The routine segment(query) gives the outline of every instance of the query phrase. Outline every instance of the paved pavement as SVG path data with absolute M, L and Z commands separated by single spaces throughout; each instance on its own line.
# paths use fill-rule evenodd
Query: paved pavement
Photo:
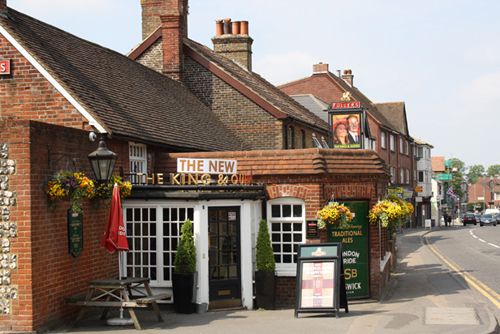
M 397 235 L 398 245 L 398 258 L 396 271 L 392 276 L 387 296 L 381 301 L 353 302 L 349 303 L 349 314 L 340 309 L 339 318 L 331 315 L 302 313 L 295 319 L 293 309 L 266 311 L 245 310 L 213 312 L 186 315 L 176 314 L 169 310 L 162 310 L 164 323 L 157 322 L 155 313 L 151 310 L 138 310 L 137 314 L 144 333 L 157 333 L 164 332 L 189 334 L 234 333 L 317 333 L 326 331 L 334 333 L 361 334 L 376 333 L 452 333 L 457 334 L 498 333 L 497 321 L 487 305 L 475 299 L 474 295 L 469 289 L 451 275 L 449 269 L 422 243 L 422 236 L 430 230 L 408 229 Z M 133 326 L 107 326 L 105 321 L 100 321 L 98 315 L 93 315 L 81 322 L 79 327 L 66 327 L 50 331 L 49 333 L 75 333 L 118 332 L 122 334 L 137 333 Z

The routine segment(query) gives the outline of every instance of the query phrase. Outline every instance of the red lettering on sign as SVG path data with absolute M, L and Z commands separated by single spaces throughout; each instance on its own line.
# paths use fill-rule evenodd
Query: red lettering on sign
M 360 102 L 341 102 L 339 103 L 332 103 L 332 109 L 336 109 L 353 108 L 360 108 Z

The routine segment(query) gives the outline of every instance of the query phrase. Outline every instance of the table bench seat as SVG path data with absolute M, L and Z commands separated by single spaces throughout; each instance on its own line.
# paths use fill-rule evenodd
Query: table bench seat
M 157 294 L 159 295 L 154 295 L 135 299 L 135 302 L 138 304 L 148 304 L 154 301 L 169 299 L 171 299 L 173 295 L 171 294 Z

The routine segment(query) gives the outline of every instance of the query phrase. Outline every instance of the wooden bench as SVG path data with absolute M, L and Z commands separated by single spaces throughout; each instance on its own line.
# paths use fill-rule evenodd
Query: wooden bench
M 86 306 L 103 307 L 137 307 L 144 308 L 148 305 L 159 300 L 171 299 L 173 295 L 171 294 L 159 294 L 150 296 L 146 296 L 135 299 L 128 301 L 110 301 L 102 299 L 103 300 L 95 300 L 95 298 L 99 297 L 99 293 L 94 293 L 90 300 L 86 300 L 86 294 L 77 295 L 64 298 L 68 305 Z

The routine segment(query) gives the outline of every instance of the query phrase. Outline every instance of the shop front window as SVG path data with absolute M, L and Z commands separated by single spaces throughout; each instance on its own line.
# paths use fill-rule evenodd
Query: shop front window
M 278 275 L 295 275 L 297 259 L 297 253 L 298 245 L 305 242 L 305 210 L 304 201 L 300 199 L 290 198 L 283 198 L 268 201 L 268 223 L 271 236 L 271 241 L 276 262 L 276 268 Z
M 132 205 L 125 207 L 124 221 L 126 225 L 127 237 L 130 251 L 127 254 L 126 265 L 128 277 L 146 277 L 151 279 L 152 286 L 159 285 L 161 286 L 170 285 L 177 246 L 180 239 L 180 233 L 182 225 L 186 219 L 191 219 L 194 223 L 194 208 L 185 206 L 170 205 L 146 206 L 139 205 L 135 206 Z

